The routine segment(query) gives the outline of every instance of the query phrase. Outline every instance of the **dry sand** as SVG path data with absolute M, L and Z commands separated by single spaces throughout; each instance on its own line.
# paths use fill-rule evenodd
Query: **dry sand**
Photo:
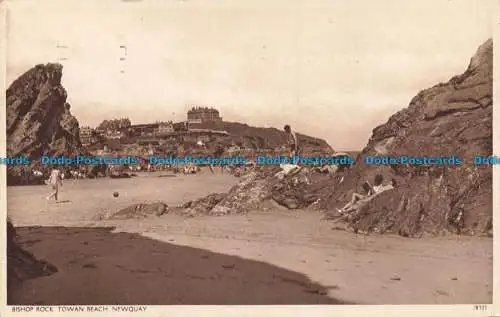
M 256 212 L 248 214 L 216 217 L 184 218 L 174 214 L 137 220 L 98 221 L 99 215 L 115 211 L 137 202 L 162 200 L 171 206 L 215 192 L 224 192 L 239 180 L 228 175 L 213 175 L 209 173 L 160 178 L 156 172 L 129 179 L 110 179 L 66 181 L 58 203 L 45 201 L 47 186 L 8 187 L 8 213 L 16 226 L 29 226 L 17 230 L 23 247 L 58 267 L 59 273 L 27 281 L 9 294 L 9 304 L 314 304 L 356 303 L 361 304 L 463 304 L 492 302 L 492 238 L 452 237 L 409 239 L 391 236 L 367 236 L 332 230 L 333 224 L 321 220 L 322 215 L 314 212 L 292 211 Z M 114 191 L 121 193 L 117 199 L 111 195 Z

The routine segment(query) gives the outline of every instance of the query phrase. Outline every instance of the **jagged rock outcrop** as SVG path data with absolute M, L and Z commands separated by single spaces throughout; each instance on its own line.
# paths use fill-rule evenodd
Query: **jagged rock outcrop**
M 492 167 L 477 167 L 472 164 L 473 155 L 492 156 L 492 89 L 493 41 L 488 39 L 478 50 L 464 73 L 434 87 L 421 91 L 410 103 L 409 107 L 391 116 L 386 123 L 374 129 L 372 136 L 351 170 L 347 171 L 341 184 L 332 184 L 329 189 L 323 192 L 322 207 L 332 211 L 331 217 L 337 217 L 335 210 L 350 200 L 353 191 L 361 192 L 361 184 L 366 180 L 373 182 L 375 174 L 382 174 L 389 182 L 393 177 L 399 185 L 395 189 L 380 195 L 372 200 L 348 221 L 356 230 L 398 233 L 405 236 L 412 236 L 427 232 L 434 233 L 450 231 L 466 234 L 480 234 L 491 230 L 492 216 Z M 463 162 L 460 166 L 417 166 L 413 165 L 369 166 L 362 162 L 362 157 L 367 155 L 446 156 L 457 156 L 462 158 Z
M 228 193 L 214 193 L 202 198 L 192 201 L 187 202 L 180 206 L 180 213 L 187 216 L 208 215 L 220 216 L 230 214 L 244 213 L 251 210 L 260 209 L 262 202 L 271 197 L 269 182 L 263 174 L 257 171 L 253 171 L 243 176 L 241 181 L 230 189 Z
M 21 248 L 15 241 L 16 231 L 10 220 L 7 223 L 7 287 L 10 289 L 25 280 L 38 277 L 50 275 L 58 271 L 56 267 L 46 262 L 37 259 L 29 252 Z
M 263 166 L 254 170 L 247 174 L 242 176 L 242 180 L 234 186 L 226 193 L 218 193 L 209 195 L 203 198 L 188 202 L 180 206 L 182 214 L 189 216 L 206 215 L 220 216 L 230 214 L 236 214 L 245 213 L 258 210 L 271 209 L 274 207 L 280 206 L 286 209 L 292 210 L 305 208 L 318 201 L 319 197 L 315 195 L 316 189 L 316 185 L 322 183 L 318 181 L 329 178 L 330 176 L 313 172 L 311 168 L 304 167 L 296 171 L 285 175 L 279 166 Z
M 77 119 L 71 115 L 70 106 L 66 101 L 67 95 L 66 91 L 61 84 L 62 70 L 62 65 L 49 63 L 45 65 L 37 65 L 23 74 L 13 82 L 7 90 L 6 96 L 7 102 L 7 153 L 9 157 L 20 156 L 26 156 L 32 161 L 37 161 L 41 155 L 69 155 L 78 153 L 82 150 L 79 135 L 79 125 Z M 8 180 L 10 184 L 19 182 L 22 171 L 21 166 L 9 167 Z

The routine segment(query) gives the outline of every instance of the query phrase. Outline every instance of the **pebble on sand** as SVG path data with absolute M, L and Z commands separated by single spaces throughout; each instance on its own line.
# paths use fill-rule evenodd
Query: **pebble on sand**
M 393 275 L 390 279 L 396 281 L 400 281 L 401 279 L 401 277 L 397 275 Z

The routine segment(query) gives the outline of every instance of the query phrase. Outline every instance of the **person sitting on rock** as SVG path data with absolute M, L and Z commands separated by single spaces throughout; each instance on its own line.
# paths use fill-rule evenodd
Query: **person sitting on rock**
M 348 211 L 353 209 L 357 209 L 356 207 L 359 201 L 365 200 L 367 198 L 373 195 L 374 192 L 372 187 L 368 182 L 364 182 L 362 186 L 364 192 L 365 193 L 361 194 L 355 192 L 352 194 L 352 198 L 351 201 L 346 204 L 343 208 L 339 209 L 338 208 L 338 212 L 342 214 Z
M 369 200 L 375 196 L 385 191 L 393 189 L 396 185 L 395 179 L 392 179 L 392 184 L 383 185 L 383 175 L 377 174 L 374 180 L 374 187 L 371 186 L 368 181 L 363 184 L 363 188 L 366 194 L 353 193 L 352 200 L 341 209 L 337 209 L 340 214 L 350 211 L 357 210 Z
M 392 184 L 384 185 L 383 184 L 384 179 L 382 175 L 381 174 L 377 174 L 374 180 L 373 193 L 378 194 L 387 190 L 393 189 L 396 186 L 392 185 L 395 184 L 395 180 L 393 178 L 392 180 Z

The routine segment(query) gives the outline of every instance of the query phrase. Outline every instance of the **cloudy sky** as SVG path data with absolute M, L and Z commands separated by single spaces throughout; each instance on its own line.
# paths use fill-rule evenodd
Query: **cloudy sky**
M 246 122 L 251 125 L 281 127 L 288 123 L 297 131 L 326 139 L 337 150 L 361 149 L 366 143 L 374 127 L 385 122 L 392 113 L 405 107 L 418 92 L 464 71 L 478 46 L 492 35 L 489 1 L 471 0 L 382 0 L 372 1 L 350 0 L 146 0 L 138 1 L 98 0 L 48 0 L 40 1 L 19 0 L 8 3 L 7 84 L 36 64 L 59 61 L 64 65 L 63 85 L 67 90 L 73 113 L 83 125 L 96 125 L 104 119 L 127 116 L 135 123 L 153 122 L 157 120 L 185 120 L 187 108 L 193 104 L 212 105 L 219 109 L 225 120 Z

